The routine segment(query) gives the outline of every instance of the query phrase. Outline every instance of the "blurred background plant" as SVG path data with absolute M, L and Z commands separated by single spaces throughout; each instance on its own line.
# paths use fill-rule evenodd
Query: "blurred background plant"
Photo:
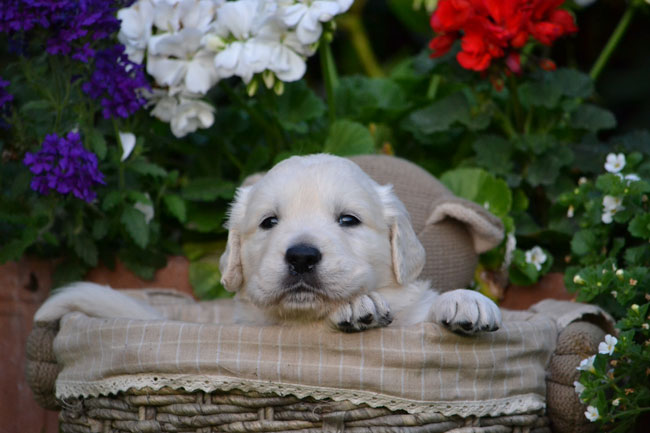
M 606 376 L 583 374 L 584 398 L 593 408 L 588 416 L 606 423 L 633 423 L 648 407 L 648 370 L 640 371 L 648 357 L 647 304 L 650 226 L 647 195 L 650 170 L 650 134 L 644 129 L 650 122 L 650 57 L 647 1 L 477 0 L 337 0 L 314 2 L 245 0 L 31 1 L 10 0 L 0 3 L 0 190 L 0 264 L 27 255 L 56 260 L 55 285 L 78 279 L 100 263 L 113 268 L 116 258 L 143 278 L 151 278 L 169 255 L 182 254 L 191 261 L 190 274 L 195 293 L 202 298 L 225 297 L 216 262 L 225 242 L 224 216 L 237 185 L 247 176 L 266 169 L 290 155 L 324 151 L 345 156 L 362 153 L 392 153 L 422 165 L 457 194 L 481 204 L 503 220 L 508 235 L 501 246 L 481 256 L 480 269 L 508 277 L 511 284 L 530 285 L 551 270 L 565 272 L 567 285 L 580 300 L 600 304 L 618 320 L 621 332 L 613 352 L 595 357 L 595 369 Z M 477 287 L 497 300 L 502 294 L 477 271 Z M 605 365 L 618 364 L 610 376 Z

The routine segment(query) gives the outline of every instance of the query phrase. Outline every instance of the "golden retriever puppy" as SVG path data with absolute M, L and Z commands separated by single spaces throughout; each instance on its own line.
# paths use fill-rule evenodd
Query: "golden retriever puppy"
M 292 157 L 278 164 L 253 184 L 239 188 L 231 208 L 227 227 L 229 231 L 227 247 L 220 260 L 224 288 L 237 293 L 236 322 L 261 325 L 325 322 L 344 332 L 353 332 L 393 324 L 402 326 L 427 321 L 439 323 L 456 332 L 471 333 L 497 330 L 501 322 L 500 310 L 492 301 L 475 291 L 461 289 L 439 294 L 425 281 L 416 280 L 425 262 L 425 252 L 411 226 L 408 213 L 389 185 L 379 186 L 355 164 L 347 159 L 323 154 L 302 157 Z M 78 310 L 104 317 L 156 318 L 159 314 L 138 302 L 107 288 L 87 283 L 79 283 L 61 291 L 46 302 L 36 314 L 35 320 L 54 320 L 69 310 Z

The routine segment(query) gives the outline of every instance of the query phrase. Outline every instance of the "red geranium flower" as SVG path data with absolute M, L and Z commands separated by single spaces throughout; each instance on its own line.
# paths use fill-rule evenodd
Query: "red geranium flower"
M 521 69 L 518 49 L 524 46 L 531 36 L 543 44 L 550 45 L 559 37 L 576 32 L 577 28 L 571 15 L 565 10 L 557 9 L 565 0 L 440 0 L 437 9 L 431 17 L 431 26 L 437 35 L 429 44 L 432 51 L 431 57 L 438 57 L 446 54 L 457 39 L 461 38 L 461 49 L 456 58 L 464 68 L 483 72 L 490 66 L 492 59 L 506 57 L 506 64 L 513 73 L 520 73 Z

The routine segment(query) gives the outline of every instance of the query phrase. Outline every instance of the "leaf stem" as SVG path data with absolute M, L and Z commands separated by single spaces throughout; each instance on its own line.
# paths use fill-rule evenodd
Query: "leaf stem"
M 366 74 L 371 77 L 382 77 L 385 75 L 374 53 L 366 30 L 361 17 L 361 11 L 352 10 L 349 14 L 340 17 L 337 21 L 341 27 L 348 32 L 354 49 L 363 68 Z
M 338 84 L 338 77 L 331 49 L 330 42 L 321 39 L 321 45 L 319 49 L 320 53 L 321 67 L 326 89 L 329 112 L 329 118 L 331 124 L 336 120 L 336 110 L 335 91 Z
M 595 82 L 606 65 L 614 51 L 620 42 L 628 27 L 633 17 L 636 10 L 635 2 L 631 1 L 628 5 L 626 10 L 602 51 L 593 66 L 589 74 L 592 80 Z

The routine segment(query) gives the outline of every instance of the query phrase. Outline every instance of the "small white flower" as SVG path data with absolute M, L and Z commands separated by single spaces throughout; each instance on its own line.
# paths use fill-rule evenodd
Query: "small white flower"
M 578 181 L 578 185 L 582 185 L 587 183 L 588 182 L 587 178 L 583 176 L 584 177 L 580 177 Z
M 609 153 L 606 158 L 605 168 L 608 172 L 613 173 L 617 173 L 621 171 L 624 167 L 626 163 L 626 159 L 624 154 L 620 153 L 619 154 Z
M 574 216 L 574 212 L 575 210 L 573 205 L 570 205 L 567 211 L 567 217 L 569 218 L 573 218 Z
M 590 405 L 590 406 L 587 407 L 587 411 L 584 412 L 585 416 L 589 421 L 593 422 L 599 419 L 600 417 L 598 410 L 598 409 Z
M 587 371 L 593 373 L 595 372 L 595 369 L 593 365 L 595 359 L 595 355 L 593 355 L 589 357 L 582 360 L 577 368 L 577 370 L 583 371 Z
M 620 405 L 621 400 L 620 398 L 616 398 L 616 399 L 612 401 L 612 405 L 616 407 Z
M 616 337 L 613 336 L 609 334 L 605 336 L 605 341 L 600 343 L 598 347 L 599 353 L 602 354 L 608 354 L 611 356 L 613 353 L 616 345 L 618 341 Z
M 573 279 L 574 284 L 584 284 L 585 282 L 585 280 L 578 274 L 576 274 Z
M 134 148 L 136 144 L 136 138 L 134 134 L 129 132 L 125 132 L 119 131 L 119 138 L 122 148 L 122 154 L 121 161 L 125 161 L 130 155 Z
M 533 264 L 538 271 L 540 271 L 542 267 L 542 264 L 546 262 L 547 257 L 543 250 L 538 246 L 536 246 L 531 249 L 525 252 L 525 259 L 527 263 Z
M 624 176 L 624 179 L 628 185 L 633 182 L 636 182 L 641 180 L 639 176 L 636 174 L 631 173 L 633 174 L 628 174 Z
M 622 205 L 622 198 L 607 195 L 603 197 L 603 211 L 601 219 L 604 224 L 610 224 L 613 220 L 613 216 L 618 212 L 626 208 Z
M 584 385 L 577 381 L 574 381 L 573 383 L 575 391 L 578 395 L 581 395 L 585 390 L 586 389 Z
M 644 330 L 648 330 L 650 329 L 650 325 L 648 323 L 644 323 L 643 322 L 642 327 Z

